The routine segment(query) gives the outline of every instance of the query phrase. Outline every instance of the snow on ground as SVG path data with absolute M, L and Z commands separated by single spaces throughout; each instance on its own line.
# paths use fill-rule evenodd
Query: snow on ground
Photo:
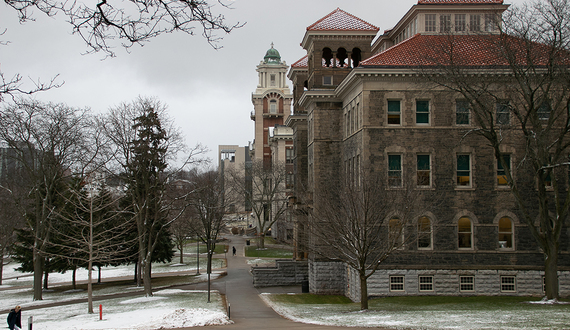
M 496 329 L 513 330 L 530 329 L 534 330 L 543 329 L 570 329 L 570 306 L 561 304 L 542 307 L 525 304 L 519 308 L 511 309 L 498 309 L 472 310 L 463 308 L 459 305 L 447 305 L 438 307 L 416 308 L 408 310 L 379 310 L 359 311 L 354 305 L 338 304 L 293 304 L 274 301 L 271 294 L 262 294 L 262 299 L 280 315 L 293 321 L 318 325 L 346 327 L 384 327 L 392 329 L 420 329 L 425 330 L 448 329 Z
M 68 330 L 121 329 L 143 330 L 229 324 L 233 322 L 227 318 L 222 297 L 214 290 L 211 295 L 211 303 L 207 303 L 207 292 L 172 289 L 166 289 L 156 292 L 153 297 L 137 297 L 120 298 L 94 302 L 94 314 L 87 314 L 87 302 L 57 307 L 53 307 L 30 310 L 25 307 L 39 306 L 49 303 L 74 299 L 86 298 L 86 292 L 81 290 L 70 290 L 59 293 L 49 290 L 44 290 L 44 301 L 32 301 L 33 296 L 32 287 L 33 278 L 28 274 L 23 274 L 14 270 L 18 265 L 11 264 L 4 268 L 4 284 L 0 286 L 0 310 L 6 310 L 18 305 L 22 305 L 22 326 L 26 329 L 29 316 L 33 316 L 33 330 L 41 330 L 64 329 Z M 153 274 L 186 271 L 190 275 L 195 269 L 195 265 L 166 264 L 155 264 L 153 268 Z M 132 266 L 104 268 L 102 272 L 103 280 L 114 277 L 132 276 Z M 143 289 L 132 285 L 115 286 L 95 291 L 94 296 Z M 70 281 L 70 273 L 65 274 L 50 274 L 49 281 L 51 286 Z M 202 274 L 192 278 L 193 283 L 206 281 L 208 275 Z M 87 280 L 87 271 L 78 271 L 77 281 Z M 99 304 L 103 305 L 103 319 L 99 320 Z M 222 272 L 214 272 L 211 276 L 212 280 L 221 276 Z M 0 320 L 5 320 L 8 314 L 0 314 Z M 94 277 L 96 282 L 96 271 Z
M 64 329 L 69 330 L 121 329 L 144 330 L 228 324 L 232 323 L 226 315 L 221 296 L 216 292 L 211 293 L 211 303 L 207 303 L 207 292 L 199 291 L 171 290 L 158 291 L 153 297 L 123 298 L 105 300 L 101 302 L 103 310 L 103 318 L 99 321 L 99 301 L 94 304 L 94 314 L 88 314 L 86 303 L 32 310 L 22 309 L 22 325 L 26 328 L 28 317 L 33 315 L 33 330 L 40 330 Z M 0 321 L 8 316 L 0 313 Z

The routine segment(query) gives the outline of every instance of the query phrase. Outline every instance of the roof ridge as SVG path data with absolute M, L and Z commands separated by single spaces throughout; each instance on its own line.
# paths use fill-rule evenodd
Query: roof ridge
M 304 56 L 292 64 L 291 67 L 306 67 L 300 65 L 303 61 L 307 60 L 308 56 L 309 55 L 304 55 Z
M 337 8 L 314 23 L 306 28 L 307 31 L 314 30 L 370 30 L 379 31 L 379 28 L 368 22 L 364 20 L 337 7 Z M 320 24 L 324 22 L 331 17 L 338 13 L 340 13 L 354 20 L 364 26 L 360 28 L 340 28 L 336 27 L 326 28 L 315 28 Z
M 503 4 L 503 0 L 418 0 L 417 4 L 470 4 Z

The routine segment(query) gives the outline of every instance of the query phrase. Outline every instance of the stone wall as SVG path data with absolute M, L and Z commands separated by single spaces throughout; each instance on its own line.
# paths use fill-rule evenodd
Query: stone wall
M 280 286 L 295 285 L 299 285 L 308 279 L 308 265 L 306 261 L 278 260 L 277 259 L 275 267 L 252 267 L 251 271 L 253 276 L 253 281 L 254 287 Z
M 346 278 L 346 273 L 347 273 L 345 264 L 341 262 L 329 261 L 311 261 L 309 264 L 309 291 L 313 294 L 330 294 L 345 295 L 347 279 Z
M 452 295 L 456 296 L 481 295 L 494 296 L 499 295 L 532 296 L 543 296 L 543 271 L 529 270 L 522 270 L 518 271 L 510 270 L 423 270 L 409 269 L 405 270 L 387 269 L 380 269 L 368 279 L 368 290 L 369 296 L 437 295 Z M 356 271 L 350 270 L 348 278 L 348 289 L 346 295 L 352 300 L 356 302 L 360 300 L 360 283 Z M 559 274 L 560 297 L 570 297 L 570 272 L 562 270 Z M 390 276 L 404 276 L 403 290 L 391 290 Z M 473 291 L 460 290 L 460 280 L 461 276 L 473 277 Z M 432 290 L 420 291 L 420 285 L 419 280 L 420 276 L 433 277 Z M 502 290 L 501 280 L 502 276 L 514 277 L 514 291 L 508 291 Z

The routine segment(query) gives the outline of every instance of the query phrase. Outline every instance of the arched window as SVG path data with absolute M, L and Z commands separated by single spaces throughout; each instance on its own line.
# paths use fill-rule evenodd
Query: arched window
M 396 217 L 389 220 L 389 243 L 391 247 L 397 249 L 403 247 L 404 239 L 404 234 L 402 221 L 398 218 Z
M 348 58 L 346 49 L 344 48 L 339 48 L 337 51 L 337 55 L 336 55 L 338 62 L 338 66 L 341 67 L 345 67 L 345 63 L 346 64 L 347 67 L 349 65 L 344 62 Z
M 327 47 L 328 48 L 324 48 L 322 52 L 322 57 L 324 61 L 324 66 L 329 67 L 331 66 L 331 61 L 333 57 L 331 49 Z
M 360 62 L 362 59 L 361 50 L 358 48 L 353 48 L 351 56 L 353 68 L 355 68 L 359 66 Z
M 499 247 L 501 249 L 513 249 L 513 223 L 511 219 L 507 217 L 502 217 L 499 221 L 499 237 L 498 235 Z
M 419 218 L 418 223 L 418 249 L 432 249 L 432 227 L 431 222 L 429 218 L 424 216 L 424 217 Z
M 472 224 L 471 220 L 467 217 L 461 217 L 458 221 L 458 247 L 461 249 L 469 249 L 473 248 L 473 233 Z

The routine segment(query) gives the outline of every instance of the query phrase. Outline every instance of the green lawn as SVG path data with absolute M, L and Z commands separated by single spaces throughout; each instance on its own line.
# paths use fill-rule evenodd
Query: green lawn
M 246 246 L 245 253 L 246 257 L 267 258 L 281 258 L 288 259 L 293 257 L 293 251 L 289 250 L 290 249 L 277 248 L 269 246 L 262 250 L 258 250 L 256 245 Z

